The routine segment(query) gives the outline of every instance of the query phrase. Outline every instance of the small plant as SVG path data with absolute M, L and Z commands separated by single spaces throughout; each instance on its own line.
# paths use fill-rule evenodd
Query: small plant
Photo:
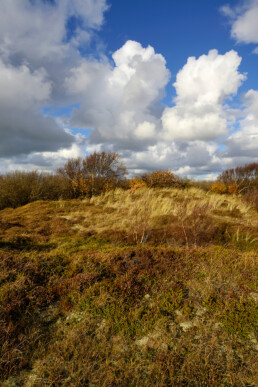
M 148 200 L 146 197 L 145 199 L 135 205 L 134 206 L 129 216 L 130 216 L 130 225 L 131 231 L 133 234 L 133 239 L 136 244 L 142 244 L 146 242 L 147 241 L 150 234 L 150 220 L 151 210 L 149 206 Z

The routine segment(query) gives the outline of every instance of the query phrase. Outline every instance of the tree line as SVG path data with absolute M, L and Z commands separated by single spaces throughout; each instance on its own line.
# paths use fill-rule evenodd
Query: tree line
M 204 184 L 195 183 L 178 177 L 170 170 L 157 170 L 132 178 L 128 178 L 128 171 L 120 156 L 117 152 L 104 152 L 95 152 L 82 158 L 78 158 L 68 159 L 64 166 L 58 169 L 55 174 L 48 174 L 36 171 L 28 172 L 15 171 L 4 175 L 0 175 L 0 209 L 8 207 L 15 208 L 36 200 L 45 200 L 76 199 L 98 195 L 117 188 L 126 189 L 130 189 L 133 194 L 137 189 L 146 187 L 153 188 L 159 188 L 174 187 L 183 189 L 192 186 L 208 187 L 213 192 L 223 194 L 243 194 L 252 198 L 257 197 L 258 187 L 258 163 L 254 163 L 239 167 L 226 170 L 220 175 L 215 183 L 207 182 Z

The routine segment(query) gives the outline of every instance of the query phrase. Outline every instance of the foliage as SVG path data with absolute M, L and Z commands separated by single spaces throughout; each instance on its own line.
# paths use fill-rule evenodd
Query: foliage
M 94 178 L 90 177 L 86 178 L 79 176 L 78 178 L 74 179 L 71 183 L 72 187 L 75 197 L 91 197 L 94 195 L 98 195 L 102 193 L 104 193 L 115 188 L 119 184 L 112 177 L 108 178 L 98 177 Z
M 90 197 L 102 193 L 119 186 L 124 179 L 127 172 L 125 165 L 122 162 L 118 153 L 114 152 L 104 152 L 95 152 L 85 157 L 85 159 L 80 158 L 74 159 L 69 159 L 63 167 L 58 169 L 58 173 L 69 180 L 74 193 L 74 197 L 81 197 L 85 196 Z
M 148 187 L 152 188 L 157 187 L 161 188 L 170 187 L 174 186 L 175 187 L 179 186 L 179 178 L 170 170 L 158 170 L 142 175 L 141 179 L 145 182 Z
M 16 171 L 0 177 L 0 209 L 8 207 L 16 208 L 36 200 L 57 200 L 61 198 L 70 198 L 72 193 L 66 179 L 60 176 L 40 173 L 36 171 L 30 172 L 24 172 Z
M 227 187 L 223 182 L 219 181 L 215 182 L 211 187 L 211 192 L 221 194 L 223 194 L 227 192 Z
M 250 190 L 258 187 L 258 163 L 252 163 L 244 166 L 240 166 L 238 167 L 225 170 L 218 178 L 218 180 L 224 183 L 228 188 L 229 193 L 244 193 Z
M 135 191 L 139 189 L 146 188 L 147 186 L 147 185 L 142 179 L 138 177 L 135 177 L 129 181 L 129 187 L 131 192 L 134 193 L 135 193 Z
M 229 184 L 227 188 L 228 193 L 234 195 L 238 193 L 238 188 L 236 183 L 233 182 Z
M 190 186 L 193 187 L 204 190 L 206 192 L 210 191 L 211 189 L 212 184 L 213 186 L 213 181 L 209 181 L 205 180 L 195 181 L 195 180 L 190 182 Z

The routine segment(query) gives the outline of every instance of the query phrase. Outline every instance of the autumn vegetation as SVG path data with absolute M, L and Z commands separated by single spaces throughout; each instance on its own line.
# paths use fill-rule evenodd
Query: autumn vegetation
M 227 171 L 219 176 L 216 182 L 192 182 L 178 177 L 171 171 L 155 171 L 129 179 L 125 167 L 118 154 L 101 152 L 79 159 L 69 160 L 54 176 L 35 172 L 15 172 L 0 177 L 0 385 L 5 387 L 16 386 L 246 386 L 257 386 L 257 332 L 258 302 L 257 279 L 258 217 L 255 198 L 257 186 L 257 164 Z

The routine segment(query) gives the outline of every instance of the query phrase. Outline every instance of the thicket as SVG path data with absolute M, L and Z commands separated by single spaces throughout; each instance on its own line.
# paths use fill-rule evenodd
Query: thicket
M 36 200 L 49 200 L 68 199 L 72 197 L 72 192 L 68 180 L 59 175 L 55 175 L 40 173 L 36 171 L 30 172 L 25 172 L 15 171 L 2 176 L 0 174 L 0 210 L 9 207 L 14 208 L 25 205 Z
M 258 209 L 258 163 L 253 163 L 242 166 L 225 170 L 222 174 L 218 176 L 217 180 L 210 188 L 213 193 L 223 194 L 227 193 L 233 195 L 241 194 L 246 201 Z
M 211 188 L 212 192 L 219 193 L 224 193 L 235 194 L 246 193 L 254 190 L 258 190 L 258 163 L 253 163 L 242 166 L 225 170 L 222 174 L 218 176 L 217 181 L 213 184 Z

